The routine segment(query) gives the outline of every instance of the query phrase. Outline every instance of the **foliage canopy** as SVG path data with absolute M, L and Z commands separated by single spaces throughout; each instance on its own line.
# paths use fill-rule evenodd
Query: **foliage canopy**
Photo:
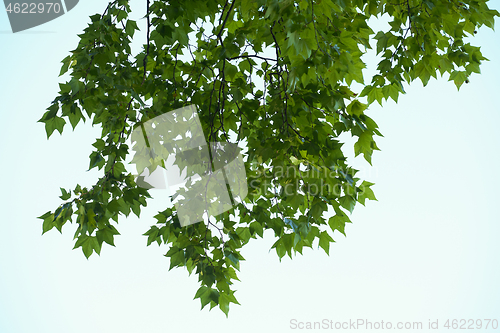
M 127 142 L 134 128 L 159 115 L 189 105 L 196 105 L 207 141 L 245 142 L 245 163 L 249 192 L 245 200 L 227 212 L 210 218 L 209 222 L 181 227 L 174 207 L 157 213 L 155 224 L 145 233 L 148 243 L 168 244 L 170 268 L 183 266 L 197 274 L 201 285 L 194 298 L 200 298 L 202 306 L 219 307 L 227 316 L 230 303 L 238 303 L 231 288 L 242 257 L 240 251 L 252 238 L 263 237 L 265 230 L 273 230 L 276 240 L 273 246 L 280 259 L 317 244 L 328 254 L 334 230 L 342 233 L 355 204 L 375 199 L 370 182 L 356 178 L 357 171 L 348 165 L 339 137 L 344 132 L 358 138 L 354 146 L 355 156 L 362 154 L 370 164 L 373 151 L 378 149 L 373 137 L 381 135 L 374 120 L 365 114 L 370 103 L 393 99 L 396 103 L 406 84 L 419 78 L 425 86 L 432 77 L 447 73 L 458 89 L 478 69 L 484 58 L 479 48 L 466 41 L 483 25 L 492 28 L 498 11 L 489 9 L 485 0 L 189 0 L 173 1 L 145 0 L 145 43 L 141 52 L 132 55 L 132 40 L 138 36 L 138 23 L 130 18 L 131 8 L 128 0 L 117 0 L 109 3 L 104 13 L 91 16 L 91 22 L 81 35 L 78 46 L 62 62 L 61 75 L 69 71 L 70 80 L 60 85 L 60 92 L 39 121 L 44 123 L 49 138 L 56 129 L 61 133 L 68 120 L 73 128 L 87 119 L 102 127 L 102 135 L 94 142 L 89 167 L 104 171 L 102 177 L 90 188 L 61 189 L 63 203 L 55 210 L 42 215 L 44 233 L 54 228 L 61 232 L 64 224 L 76 217 L 75 248 L 81 247 L 86 257 L 100 252 L 103 242 L 113 245 L 119 215 L 138 215 L 150 196 L 148 190 L 137 185 L 135 176 L 125 170 L 125 160 L 130 151 Z M 380 59 L 375 75 L 368 81 L 363 75 L 364 63 L 361 58 L 374 43 Z M 370 19 L 382 16 L 388 19 L 390 29 L 375 33 L 368 24 Z M 258 76 L 265 83 L 261 88 L 255 83 Z M 265 47 L 271 48 L 273 56 L 264 55 Z M 335 214 L 329 218 L 324 217 L 329 208 Z M 189 55 L 190 61 L 181 60 L 180 55 Z M 282 172 L 291 168 L 297 172 Z

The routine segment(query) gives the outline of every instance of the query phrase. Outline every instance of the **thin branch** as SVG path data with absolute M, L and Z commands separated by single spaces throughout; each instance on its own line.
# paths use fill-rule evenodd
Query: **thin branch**
M 236 0 L 233 0 L 233 1 L 229 9 L 219 32 L 217 36 L 217 39 L 219 39 L 221 43 L 222 46 L 223 44 L 222 37 L 221 37 L 230 14 L 235 4 Z M 222 14 L 221 15 L 222 17 Z
M 232 60 L 242 58 L 249 58 L 253 57 L 258 58 L 262 60 L 269 61 L 277 61 L 276 59 L 263 57 L 258 55 L 239 55 L 241 56 L 237 56 L 230 58 L 228 58 L 228 60 Z
M 147 44 L 146 53 L 143 61 L 144 71 L 143 79 L 141 85 L 144 83 L 146 77 L 147 59 L 149 55 L 150 41 L 150 0 L 147 0 L 147 15 L 146 13 L 147 19 Z

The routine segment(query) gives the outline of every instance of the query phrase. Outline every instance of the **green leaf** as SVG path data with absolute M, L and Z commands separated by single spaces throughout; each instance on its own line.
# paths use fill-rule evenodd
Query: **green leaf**
M 98 166 L 99 170 L 105 165 L 105 160 L 101 155 L 101 154 L 96 151 L 95 151 L 91 153 L 90 158 L 89 170 L 93 169 L 94 167 Z
M 378 150 L 378 148 L 375 143 L 373 139 L 373 135 L 368 131 L 363 131 L 365 132 L 362 132 L 354 146 L 355 153 L 355 157 L 362 153 L 366 161 L 371 164 L 371 158 L 373 151 L 374 150 Z
M 68 115 L 68 117 L 70 121 L 70 123 L 73 129 L 74 130 L 81 119 L 83 119 L 85 122 L 85 119 L 81 111 L 76 105 L 77 104 L 73 104 L 71 107 L 71 111 Z
M 84 254 L 87 259 L 91 256 L 94 251 L 98 254 L 100 254 L 100 251 L 101 247 L 96 237 L 89 236 L 85 235 L 81 235 L 78 239 L 73 249 L 75 249 L 79 247 L 81 247 Z
M 400 89 L 396 84 L 393 84 L 385 86 L 382 89 L 383 95 L 386 97 L 390 97 L 397 103 L 400 90 Z
M 153 226 L 144 234 L 142 235 L 148 236 L 147 245 L 148 246 L 152 243 L 156 241 L 158 244 L 159 246 L 161 243 L 160 230 L 158 227 L 154 226 Z
M 283 244 L 283 240 L 280 238 L 275 242 L 271 248 L 275 248 L 276 249 L 276 253 L 281 261 L 282 257 L 287 253 L 285 245 Z
M 463 71 L 453 71 L 450 76 L 449 81 L 454 81 L 455 85 L 457 86 L 457 90 L 459 90 L 462 85 L 467 79 L 466 73 Z
M 219 301 L 219 292 L 215 289 L 204 286 L 203 286 L 198 289 L 198 290 L 194 298 L 194 299 L 199 298 L 200 298 L 201 304 L 201 309 L 202 309 L 208 304 L 213 301 L 216 305 Z
M 76 95 L 80 90 L 80 81 L 77 79 L 73 78 L 69 83 L 70 87 L 71 87 L 72 95 Z
M 345 223 L 351 223 L 350 219 L 344 214 L 337 214 L 328 219 L 328 223 L 332 231 L 338 230 L 340 232 L 345 236 L 345 232 L 344 227 L 345 229 Z
M 57 104 L 52 104 L 51 106 L 47 108 L 48 111 L 44 113 L 44 114 L 40 120 L 37 121 L 46 123 L 49 120 L 55 117 L 59 108 L 58 104 L 56 103 Z
M 120 235 L 120 234 L 116 229 L 116 228 L 111 225 L 106 225 L 103 229 L 99 229 L 96 233 L 96 237 L 99 243 L 101 244 L 104 242 L 112 246 L 115 246 L 114 241 L 114 236 L 116 235 Z
M 359 102 L 358 100 L 353 100 L 347 107 L 346 109 L 348 114 L 352 115 L 356 115 L 358 116 L 362 114 L 363 114 L 363 112 L 367 107 L 367 105 Z
M 45 122 L 45 127 L 48 139 L 56 129 L 57 129 L 60 134 L 62 134 L 63 128 L 66 122 L 63 118 L 56 116 Z
M 231 265 L 234 266 L 238 271 L 239 269 L 239 258 L 233 253 L 227 253 L 226 256 L 226 258 L 228 258 Z
M 365 181 L 363 181 L 361 185 L 359 186 L 360 192 L 358 195 L 358 201 L 363 205 L 365 205 L 365 201 L 366 199 L 373 200 L 377 200 L 371 188 L 370 187 L 375 184 Z
M 60 188 L 62 195 L 59 197 L 63 200 L 68 200 L 71 196 L 71 191 L 69 192 L 62 188 Z
M 322 231 L 319 237 L 319 245 L 325 252 L 325 253 L 329 255 L 329 250 L 331 241 L 332 242 L 334 242 L 333 238 L 329 235 L 327 231 Z
M 43 234 L 50 230 L 55 226 L 54 221 L 54 214 L 50 214 L 50 212 L 45 214 L 38 218 L 43 218 L 42 230 L 42 234 Z M 51 215 L 46 215 L 49 214 Z
M 228 317 L 229 307 L 229 305 L 230 301 L 228 296 L 224 293 L 220 293 L 218 301 L 219 301 L 219 306 L 221 310 L 221 311 L 225 313 L 226 317 Z
M 60 76 L 61 76 L 67 72 L 69 68 L 70 64 L 72 60 L 72 57 L 68 55 L 68 56 L 64 58 L 61 62 L 63 63 L 63 67 L 62 65 L 59 75 Z
M 130 92 L 133 98 L 139 102 L 142 107 L 146 106 L 145 105 L 145 104 L 139 96 L 134 90 L 131 90 Z
M 225 75 L 229 80 L 233 80 L 236 74 L 237 72 L 238 74 L 238 68 L 235 66 L 231 64 L 226 64 L 225 69 Z
M 136 22 L 132 20 L 127 20 L 126 24 L 125 29 L 126 34 L 130 36 L 131 37 L 133 37 L 135 30 L 139 30 L 139 29 Z
M 375 100 L 382 106 L 382 101 L 384 97 L 383 88 L 377 87 L 373 87 L 368 94 L 367 97 L 368 104 L 372 104 Z
M 170 257 L 170 265 L 169 270 L 170 270 L 174 267 L 180 266 L 184 266 L 186 262 L 184 251 L 180 249 L 176 246 L 172 246 L 165 256 Z
M 340 197 L 339 201 L 342 207 L 346 209 L 350 212 L 352 212 L 354 208 L 356 202 L 350 195 L 347 195 Z
M 251 223 L 249 227 L 250 232 L 252 235 L 256 234 L 260 236 L 262 239 L 263 235 L 264 229 L 261 223 L 255 221 Z

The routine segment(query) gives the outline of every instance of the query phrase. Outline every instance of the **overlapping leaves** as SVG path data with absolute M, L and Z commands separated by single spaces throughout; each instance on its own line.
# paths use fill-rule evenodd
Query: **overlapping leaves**
M 100 252 L 103 243 L 113 244 L 119 215 L 139 214 L 150 197 L 147 190 L 137 186 L 134 176 L 126 171 L 124 161 L 130 150 L 126 143 L 134 127 L 158 115 L 191 104 L 196 105 L 207 141 L 244 141 L 248 149 L 244 160 L 250 193 L 243 203 L 209 221 L 181 228 L 175 209 L 167 208 L 155 216 L 156 222 L 146 234 L 148 243 L 166 244 L 170 267 L 186 267 L 189 273 L 197 272 L 201 286 L 196 294 L 202 306 L 219 307 L 227 316 L 230 302 L 238 304 L 231 287 L 242 262 L 241 248 L 252 239 L 271 231 L 277 239 L 273 246 L 280 258 L 317 245 L 328 254 L 335 230 L 343 233 L 355 204 L 375 199 L 370 182 L 356 178 L 357 171 L 349 166 L 338 137 L 346 132 L 358 138 L 353 149 L 370 163 L 373 151 L 378 149 L 373 137 L 381 135 L 375 122 L 366 113 L 368 106 L 375 101 L 381 104 L 390 97 L 396 102 L 405 85 L 418 78 L 426 85 L 431 77 L 448 73 L 458 88 L 478 71 L 483 58 L 479 48 L 465 41 L 483 25 L 492 28 L 498 12 L 489 9 L 485 1 L 408 0 L 404 1 L 367 0 L 196 0 L 170 1 L 146 0 L 146 42 L 140 54 L 131 54 L 131 42 L 138 30 L 138 24 L 130 18 L 129 0 L 119 0 L 109 3 L 103 15 L 92 15 L 90 24 L 80 36 L 80 43 L 63 62 L 61 76 L 69 71 L 70 81 L 60 85 L 60 92 L 41 119 L 49 138 L 56 129 L 60 134 L 68 120 L 73 128 L 87 119 L 102 127 L 102 134 L 93 145 L 89 168 L 102 169 L 103 175 L 90 190 L 77 185 L 72 192 L 61 188 L 63 204 L 54 211 L 42 215 L 44 233 L 55 227 L 59 230 L 76 215 L 75 248 L 81 247 L 86 257 Z M 362 55 L 371 47 L 372 40 L 381 59 L 369 85 L 364 83 Z M 391 30 L 375 32 L 367 24 L 370 17 L 388 14 Z M 265 47 L 273 49 L 273 56 L 263 56 Z M 265 81 L 264 88 L 256 84 L 256 75 Z M 354 91 L 354 82 L 364 85 L 362 91 Z M 191 61 L 180 60 L 180 54 L 191 55 Z M 328 208 L 335 214 L 327 219 Z M 195 32 L 194 40 L 187 35 Z

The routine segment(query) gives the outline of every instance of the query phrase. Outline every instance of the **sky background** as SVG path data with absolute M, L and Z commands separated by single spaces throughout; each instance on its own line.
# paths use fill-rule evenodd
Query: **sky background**
M 100 133 L 100 128 L 80 124 L 73 132 L 68 123 L 61 137 L 57 132 L 47 141 L 43 124 L 37 122 L 58 93 L 60 62 L 78 44 L 78 36 L 90 21 L 89 16 L 103 11 L 108 1 L 86 0 L 62 17 L 24 32 L 12 34 L 6 12 L 0 10 L 0 92 L 1 100 L 0 165 L 3 184 L 0 199 L 0 333 L 75 333 L 196 332 L 292 332 L 291 319 L 303 322 L 329 320 L 340 322 L 361 319 L 373 322 L 422 322 L 425 332 L 429 321 L 438 321 L 441 333 L 446 319 L 500 319 L 499 211 L 500 163 L 500 111 L 498 100 L 500 69 L 500 34 L 483 28 L 472 41 L 490 61 L 482 64 L 482 75 L 473 75 L 460 91 L 446 78 L 430 81 L 426 88 L 417 80 L 399 100 L 398 104 L 388 101 L 383 107 L 373 104 L 368 113 L 378 124 L 385 137 L 376 139 L 381 152 L 374 152 L 372 168 L 360 157 L 350 160 L 363 178 L 376 184 L 373 188 L 378 201 L 367 201 L 366 207 L 356 206 L 344 236 L 336 231 L 329 257 L 320 249 L 307 249 L 291 261 L 287 256 L 280 263 L 274 250 L 269 252 L 274 240 L 270 231 L 264 239 L 253 240 L 241 251 L 246 260 L 241 263 L 240 282 L 235 283 L 236 296 L 241 305 L 231 305 L 228 319 L 218 308 L 200 310 L 200 301 L 193 298 L 199 286 L 196 275 L 189 276 L 185 268 L 168 271 L 169 260 L 162 255 L 169 249 L 155 245 L 146 248 L 146 237 L 141 235 L 154 223 L 153 215 L 164 208 L 163 200 L 150 200 L 138 219 L 135 215 L 120 219 L 116 247 L 104 246 L 100 256 L 94 255 L 87 261 L 80 249 L 72 250 L 75 225 L 65 225 L 62 236 L 54 229 L 41 237 L 41 220 L 35 218 L 59 206 L 60 187 L 73 189 L 75 185 L 90 186 L 98 179 L 99 171 L 86 172 L 93 142 Z M 138 20 L 144 15 L 143 1 L 134 1 L 141 6 L 131 17 Z M 490 1 L 490 7 L 500 11 L 500 1 Z M 367 58 L 368 66 L 376 64 Z M 352 157 L 352 145 L 347 145 Z

